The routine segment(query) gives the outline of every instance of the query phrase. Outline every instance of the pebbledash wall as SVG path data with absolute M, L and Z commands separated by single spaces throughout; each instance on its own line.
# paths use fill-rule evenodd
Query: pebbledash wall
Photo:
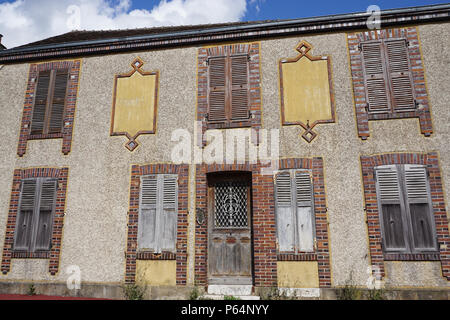
M 197 108 L 197 69 L 199 46 L 187 47 L 88 57 L 77 57 L 81 62 L 71 150 L 67 156 L 62 153 L 62 139 L 28 141 L 26 152 L 21 158 L 17 154 L 30 63 L 9 64 L 0 69 L 0 131 L 2 136 L 0 148 L 0 252 L 3 248 L 15 170 L 41 167 L 68 168 L 65 213 L 58 272 L 54 275 L 49 274 L 49 259 L 11 259 L 9 273 L 0 275 L 0 284 L 37 283 L 65 283 L 69 276 L 65 269 L 74 264 L 81 269 L 82 285 L 120 286 L 125 280 L 127 263 L 128 213 L 130 209 L 130 187 L 133 165 L 170 164 L 172 148 L 176 142 L 170 142 L 173 129 L 182 128 L 193 134 Z M 322 158 L 328 225 L 328 236 L 330 280 L 323 287 L 342 287 L 351 278 L 356 285 L 365 287 L 369 275 L 367 271 L 371 259 L 362 174 L 361 157 L 396 153 L 437 154 L 442 180 L 447 218 L 449 208 L 450 154 L 448 144 L 450 133 L 448 105 L 450 98 L 448 65 L 450 61 L 450 23 L 437 23 L 417 26 L 426 78 L 433 130 L 431 137 L 422 135 L 418 118 L 377 121 L 369 121 L 370 136 L 364 142 L 358 135 L 346 33 L 309 34 L 260 41 L 260 66 L 262 111 L 261 124 L 264 129 L 280 129 L 280 154 L 283 159 L 305 159 Z M 301 139 L 302 131 L 299 126 L 281 126 L 278 64 L 280 59 L 297 55 L 295 48 L 303 40 L 312 44 L 312 55 L 327 55 L 331 57 L 337 122 L 317 126 L 314 130 L 319 134 L 310 144 Z M 156 135 L 142 135 L 138 138 L 140 145 L 133 153 L 124 148 L 125 137 L 110 137 L 110 127 L 114 80 L 114 75 L 130 71 L 130 63 L 138 56 L 144 61 L 143 70 L 160 70 L 157 130 Z M 449 289 L 449 281 L 444 277 L 440 261 L 384 261 L 385 284 L 391 288 Z M 187 211 L 186 275 L 179 276 L 177 282 L 180 287 L 195 285 L 193 280 L 204 277 L 196 275 L 195 244 L 196 172 L 200 167 L 189 165 Z

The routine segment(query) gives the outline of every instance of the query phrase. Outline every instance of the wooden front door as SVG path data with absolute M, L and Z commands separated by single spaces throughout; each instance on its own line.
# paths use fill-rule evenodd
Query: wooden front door
M 209 210 L 208 215 L 208 270 L 209 284 L 252 284 L 251 233 L 251 174 L 243 172 L 241 173 L 223 173 L 214 175 L 208 177 L 208 206 Z

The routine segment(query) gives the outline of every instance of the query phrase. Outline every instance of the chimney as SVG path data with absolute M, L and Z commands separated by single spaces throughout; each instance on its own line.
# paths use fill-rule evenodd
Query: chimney
M 1 41 L 3 36 L 4 35 L 0 34 L 0 50 L 3 50 L 7 48 L 1 43 Z

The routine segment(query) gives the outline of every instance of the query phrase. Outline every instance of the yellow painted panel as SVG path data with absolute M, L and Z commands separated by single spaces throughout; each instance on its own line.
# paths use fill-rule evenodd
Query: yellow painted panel
M 136 283 L 141 285 L 158 286 L 176 286 L 176 260 L 136 260 Z
M 114 121 L 114 132 L 127 132 L 133 137 L 138 131 L 154 131 L 155 92 L 156 80 L 156 75 L 150 75 L 142 76 L 139 72 L 135 72 L 131 77 L 121 78 L 117 79 L 116 99 Z
M 309 121 L 311 125 L 317 120 L 325 120 L 332 119 L 328 66 L 328 60 L 311 61 L 307 57 L 303 57 L 295 63 L 282 63 L 284 97 L 284 113 L 286 122 L 301 122 L 305 124 Z
M 277 261 L 277 267 L 278 287 L 285 288 L 319 288 L 318 263 L 315 261 Z

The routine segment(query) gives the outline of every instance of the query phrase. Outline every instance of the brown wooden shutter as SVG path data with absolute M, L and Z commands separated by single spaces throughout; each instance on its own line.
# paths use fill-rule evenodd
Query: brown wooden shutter
M 383 53 L 382 42 L 370 42 L 361 44 L 365 82 L 366 94 L 369 112 L 377 113 L 382 112 L 389 112 L 391 108 L 390 105 L 390 101 L 388 85 L 388 81 L 386 75 L 385 59 Z
M 276 207 L 277 235 L 279 251 L 293 251 L 295 246 L 295 221 L 292 206 L 293 202 L 292 197 L 293 197 L 292 192 L 291 176 L 289 171 L 284 171 L 276 175 L 275 186 Z
M 230 56 L 231 62 L 231 120 L 249 120 L 249 108 L 248 101 L 249 103 L 248 92 L 248 55 L 240 55 L 238 56 Z
M 52 226 L 52 219 L 55 208 L 56 195 L 57 187 L 57 180 L 48 180 L 46 179 L 42 181 L 40 196 L 37 227 L 35 250 L 48 250 L 51 248 Z
M 407 250 L 407 229 L 402 212 L 401 192 L 400 188 L 398 171 L 395 165 L 389 165 L 376 168 L 377 191 L 377 195 L 381 217 L 384 244 L 387 251 L 403 251 Z
M 407 111 L 415 108 L 415 102 L 412 81 L 412 76 L 410 68 L 407 44 L 405 40 L 393 40 L 385 42 L 388 70 L 390 81 L 392 99 L 394 111 Z
M 45 125 L 45 118 L 47 105 L 50 85 L 51 71 L 40 71 L 38 77 L 35 93 L 35 98 L 32 118 L 31 127 L 31 134 L 43 134 Z
M 65 108 L 66 94 L 68 82 L 68 69 L 59 69 L 55 72 L 53 93 L 52 102 L 49 114 L 49 122 L 48 133 L 58 133 L 62 132 L 64 119 L 64 112 Z
M 15 232 L 14 250 L 24 250 L 28 251 L 30 249 L 32 233 L 32 226 L 33 214 L 35 206 L 37 181 L 34 178 L 33 180 L 22 180 L 20 203 L 20 208 L 18 214 L 16 227 Z
M 138 246 L 139 250 L 154 250 L 156 246 L 156 214 L 158 203 L 158 183 L 157 176 L 153 175 L 151 176 L 145 176 L 141 178 L 140 205 L 138 232 Z
M 227 120 L 226 113 L 226 73 L 226 57 L 215 57 L 209 59 L 209 97 L 208 120 L 211 122 L 223 122 Z
M 411 165 L 405 165 L 405 180 L 407 204 L 410 213 L 412 228 L 412 237 L 414 249 L 420 251 L 428 251 L 437 249 L 434 230 L 435 230 L 434 221 L 432 217 L 432 210 L 431 199 L 425 166 Z

